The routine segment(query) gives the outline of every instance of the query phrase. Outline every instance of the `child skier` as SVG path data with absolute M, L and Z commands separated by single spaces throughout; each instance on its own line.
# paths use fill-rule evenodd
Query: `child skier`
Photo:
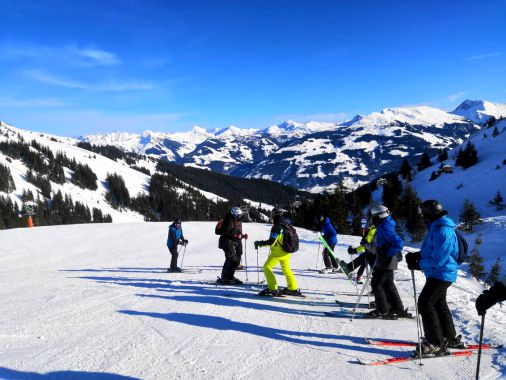
M 376 227 L 372 223 L 368 230 L 366 230 L 364 236 L 363 236 L 359 246 L 355 248 L 349 245 L 348 252 L 351 255 L 359 254 L 359 256 L 349 263 L 347 263 L 343 260 L 339 261 L 341 266 L 346 275 L 349 275 L 353 271 L 358 268 L 356 280 L 357 283 L 362 284 L 362 276 L 368 264 L 372 268 L 376 259 L 375 253 L 376 249 L 374 240 L 376 232 Z
M 457 260 L 459 251 L 457 237 L 454 229 L 456 224 L 447 216 L 447 212 L 438 200 L 428 200 L 423 202 L 419 211 L 422 215 L 428 231 L 423 241 L 420 252 L 410 252 L 406 258 L 409 270 L 422 270 L 426 277 L 426 282 L 420 294 L 418 301 L 418 309 L 422 319 L 425 337 L 421 345 L 421 355 L 443 355 L 447 352 L 447 348 L 461 348 L 464 344 L 460 342 L 461 336 L 456 336 L 453 319 L 446 300 L 447 289 L 456 281 L 458 268 Z M 412 356 L 420 357 L 419 345 Z
M 291 222 L 290 218 L 284 215 L 284 210 L 277 208 L 272 211 L 273 217 L 273 225 L 271 229 L 270 235 L 268 240 L 254 242 L 255 250 L 262 246 L 270 246 L 270 253 L 263 267 L 267 282 L 267 288 L 261 291 L 258 295 L 265 296 L 269 296 L 278 297 L 284 295 L 302 296 L 294 275 L 290 267 L 290 262 L 291 254 L 284 251 L 282 247 L 283 241 L 283 230 L 286 226 L 290 226 Z M 282 272 L 286 276 L 287 286 L 280 291 L 277 284 L 273 269 L 279 262 Z
M 248 234 L 242 234 L 242 224 L 241 219 L 243 215 L 241 208 L 237 207 L 232 207 L 230 211 L 224 217 L 220 233 L 219 244 L 219 248 L 223 250 L 225 254 L 225 263 L 224 263 L 221 276 L 217 282 L 225 285 L 232 284 L 242 284 L 242 281 L 234 277 L 236 269 L 241 259 L 242 253 L 243 253 L 241 239 L 248 239 Z
M 181 268 L 177 267 L 178 253 L 178 245 L 182 244 L 186 246 L 188 244 L 188 240 L 184 238 L 182 229 L 181 224 L 181 219 L 176 217 L 174 221 L 169 227 L 167 241 L 167 246 L 171 254 L 171 262 L 167 272 L 182 272 Z
M 320 218 L 321 228 L 321 232 L 325 240 L 333 252 L 337 242 L 337 232 L 331 222 L 330 218 L 322 215 Z M 328 251 L 327 247 L 323 247 L 323 251 L 322 251 L 325 268 L 320 271 L 320 273 L 328 273 L 339 272 L 339 266 L 337 261 L 332 254 Z
M 398 262 L 397 256 L 401 251 L 403 247 L 403 242 L 395 231 L 395 222 L 391 216 L 389 211 L 384 205 L 374 205 L 371 210 L 372 221 L 376 228 L 375 242 L 376 248 L 376 259 L 372 275 L 371 287 L 375 298 L 376 309 L 366 314 L 366 318 L 383 318 L 412 317 L 405 310 L 394 282 L 394 272 L 397 268 Z

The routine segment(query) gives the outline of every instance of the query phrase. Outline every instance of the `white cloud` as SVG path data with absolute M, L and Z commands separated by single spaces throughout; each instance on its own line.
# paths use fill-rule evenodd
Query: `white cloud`
M 484 55 L 471 56 L 464 59 L 468 60 L 478 60 L 491 57 L 497 56 L 501 55 L 501 52 L 493 52 L 495 53 L 483 54 Z
M 43 62 L 61 65 L 80 66 L 110 66 L 117 65 L 121 63 L 120 59 L 113 53 L 98 48 L 93 45 L 89 45 L 85 47 L 80 47 L 74 44 L 70 45 L 57 47 L 31 44 L 4 44 L 0 46 L 0 58 L 9 59 L 25 59 L 29 58 L 38 62 Z
M 124 81 L 120 82 L 114 81 L 110 81 L 99 83 L 89 83 L 65 79 L 40 70 L 26 70 L 23 75 L 40 82 L 62 87 L 87 90 L 93 91 L 110 92 L 142 91 L 153 89 L 153 84 L 149 81 L 140 82 L 136 81 Z
M 59 99 L 53 98 L 47 98 L 25 99 L 22 100 L 18 99 L 14 99 L 7 97 L 0 97 L 0 107 L 64 107 L 70 104 Z
M 452 102 L 454 102 L 466 95 L 466 92 L 460 92 L 453 94 L 449 96 L 448 95 L 448 100 Z

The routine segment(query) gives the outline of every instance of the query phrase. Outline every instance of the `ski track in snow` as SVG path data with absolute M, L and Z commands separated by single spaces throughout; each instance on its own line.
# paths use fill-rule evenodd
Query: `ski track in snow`
M 323 312 L 341 309 L 333 301 L 356 302 L 354 287 L 342 274 L 322 275 L 315 271 L 317 240 L 316 234 L 299 228 L 302 249 L 292 256 L 292 265 L 299 285 L 308 299 L 293 298 L 269 299 L 255 296 L 259 286 L 225 287 L 212 283 L 220 273 L 224 259 L 222 251 L 218 249 L 213 222 L 183 223 L 184 234 L 190 240 L 184 262 L 186 268 L 203 268 L 202 273 L 164 274 L 170 258 L 165 242 L 168 223 L 132 223 L 105 225 L 74 225 L 0 231 L 0 279 L 1 283 L 0 344 L 0 379 L 29 378 L 92 378 L 189 379 L 243 379 L 302 378 L 383 379 L 397 377 L 419 379 L 468 379 L 474 377 L 477 357 L 427 360 L 422 367 L 415 362 L 376 367 L 359 365 L 356 359 L 377 360 L 394 355 L 406 355 L 411 349 L 394 347 L 379 347 L 366 344 L 363 338 L 417 339 L 415 320 L 381 321 L 327 317 Z M 449 289 L 448 298 L 458 330 L 468 342 L 478 342 L 480 320 L 474 309 L 474 299 L 483 290 L 477 282 L 460 272 L 458 282 Z M 263 273 L 257 271 L 255 251 L 251 242 L 268 237 L 269 226 L 264 224 L 243 224 L 251 239 L 247 241 L 248 278 L 252 283 L 263 279 Z M 481 379 L 492 379 L 506 376 L 506 349 L 482 352 Z M 488 312 L 485 327 L 485 342 L 506 345 L 505 312 L 497 306 Z M 396 276 L 396 283 L 406 308 L 414 306 L 411 275 L 402 262 Z M 347 246 L 358 242 L 358 237 L 340 236 L 336 251 L 340 258 L 348 261 Z M 425 280 L 423 274 L 416 272 L 417 292 L 421 291 Z M 259 249 L 259 265 L 265 261 L 269 249 Z M 280 286 L 286 285 L 279 269 L 275 272 Z M 247 272 L 241 271 L 235 275 L 244 280 Z

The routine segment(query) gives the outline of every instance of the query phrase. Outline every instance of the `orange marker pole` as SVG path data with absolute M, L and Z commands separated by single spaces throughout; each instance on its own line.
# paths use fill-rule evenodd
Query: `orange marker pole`
M 27 227 L 29 228 L 33 228 L 33 220 L 32 216 L 28 216 L 27 223 Z

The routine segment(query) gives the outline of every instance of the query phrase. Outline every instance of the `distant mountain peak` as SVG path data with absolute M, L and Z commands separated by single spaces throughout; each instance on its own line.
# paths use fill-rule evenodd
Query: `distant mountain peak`
M 487 101 L 466 99 L 454 110 L 450 113 L 457 115 L 462 116 L 478 124 L 482 125 L 486 123 L 492 116 L 498 119 L 502 117 L 506 117 L 506 103 L 495 103 Z

